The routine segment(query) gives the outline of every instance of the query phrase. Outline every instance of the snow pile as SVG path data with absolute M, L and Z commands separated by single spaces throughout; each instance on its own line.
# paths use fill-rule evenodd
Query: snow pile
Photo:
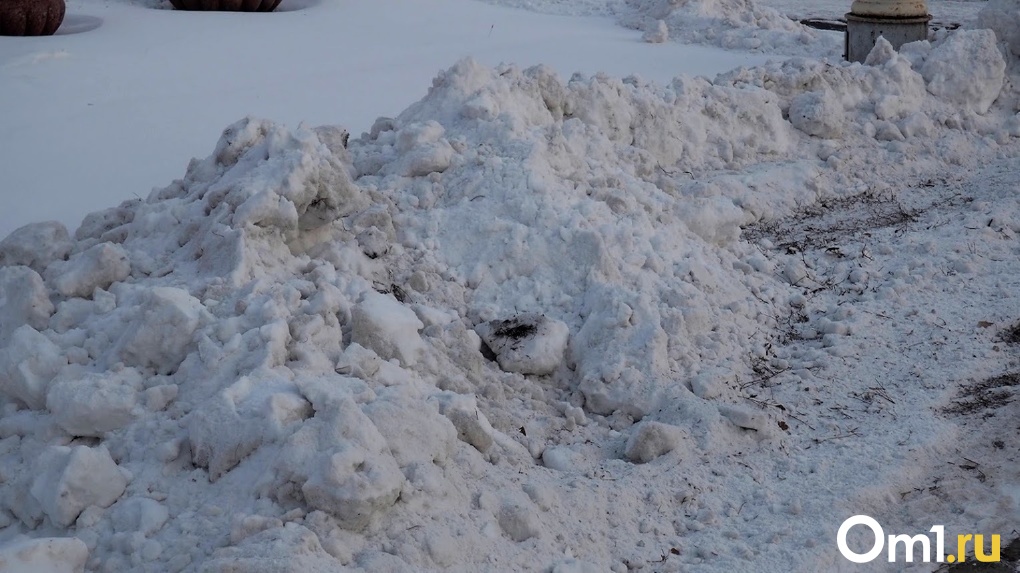
M 841 46 L 839 39 L 804 26 L 776 10 L 752 0 L 625 0 L 618 14 L 619 21 L 625 26 L 645 31 L 654 41 L 665 41 L 663 29 L 668 29 L 668 38 L 685 43 L 708 44 L 730 49 L 820 57 L 825 56 L 839 57 Z
M 865 66 L 799 59 L 707 79 L 678 78 L 667 87 L 600 76 L 561 80 L 546 67 L 489 69 L 467 59 L 437 77 L 428 95 L 396 118 L 380 118 L 370 133 L 350 142 L 341 128 L 295 129 L 249 118 L 228 127 L 208 158 L 191 162 L 184 178 L 142 200 L 88 216 L 74 236 L 48 222 L 19 229 L 0 244 L 0 412 L 0 523 L 5 539 L 24 533 L 38 539 L 2 545 L 0 560 L 80 568 L 81 545 L 43 539 L 71 534 L 86 545 L 88 570 L 214 571 L 475 569 L 621 570 L 673 554 L 669 567 L 728 571 L 752 558 L 785 565 L 832 516 L 816 511 L 801 533 L 784 530 L 790 514 L 756 485 L 759 475 L 713 465 L 751 453 L 764 459 L 791 446 L 782 409 L 755 407 L 739 382 L 769 368 L 802 374 L 845 352 L 859 317 L 834 305 L 804 317 L 816 346 L 780 349 L 785 323 L 807 305 L 801 289 L 821 275 L 803 260 L 741 241 L 741 227 L 810 202 L 924 172 L 945 159 L 961 164 L 1020 135 L 1020 122 L 993 115 L 1005 68 L 989 33 L 961 32 L 902 56 L 880 45 Z M 762 519 L 721 531 L 718 524 L 743 512 Z M 663 20 L 680 8 L 651 2 L 641 9 Z M 770 26 L 772 15 L 750 11 L 759 26 Z M 963 66 L 975 54 L 988 59 L 986 66 Z M 865 483 L 883 474 L 874 468 L 860 475 Z M 698 18 L 727 18 L 699 8 Z

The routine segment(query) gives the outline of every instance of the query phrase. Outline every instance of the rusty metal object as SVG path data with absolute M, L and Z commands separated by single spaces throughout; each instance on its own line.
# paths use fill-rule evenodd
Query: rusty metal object
M 66 7 L 64 0 L 0 0 L 0 35 L 11 36 L 36 36 L 51 35 L 56 32 L 64 18 Z

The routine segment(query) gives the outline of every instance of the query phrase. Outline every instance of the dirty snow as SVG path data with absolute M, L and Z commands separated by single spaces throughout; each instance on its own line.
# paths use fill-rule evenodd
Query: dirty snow
M 882 40 L 864 65 L 802 56 L 662 83 L 601 73 L 562 76 L 549 66 L 489 65 L 467 57 L 438 73 L 422 100 L 351 138 L 343 126 L 293 127 L 250 116 L 234 123 L 169 186 L 88 216 L 74 233 L 57 223 L 30 223 L 0 243 L 0 563 L 11 571 L 479 571 L 856 571 L 836 550 L 835 533 L 845 518 L 866 512 L 895 534 L 946 526 L 948 553 L 956 553 L 955 533 L 1001 534 L 1006 545 L 1020 520 L 1017 474 L 1017 327 L 1020 123 L 1020 57 L 1007 34 L 962 28 L 895 51 Z M 774 23 L 772 11 L 744 2 L 726 37 L 782 48 L 804 31 Z M 982 22 L 1020 14 L 1017 0 L 989 0 Z M 645 5 L 676 40 L 669 3 Z M 688 3 L 706 17 L 725 3 Z M 869 570 L 897 570 L 898 565 L 875 561 Z

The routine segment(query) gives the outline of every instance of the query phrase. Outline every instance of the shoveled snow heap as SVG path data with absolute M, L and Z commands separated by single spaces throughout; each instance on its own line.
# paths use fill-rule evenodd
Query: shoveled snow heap
M 1008 316 L 1020 211 L 1015 195 L 981 198 L 952 229 L 991 229 L 972 250 L 988 255 L 980 264 L 957 252 L 937 252 L 931 235 L 916 229 L 928 252 L 898 252 L 892 229 L 874 228 L 871 245 L 803 251 L 778 247 L 779 238 L 741 239 L 742 226 L 782 219 L 802 206 L 872 195 L 896 197 L 909 185 L 993 158 L 1017 158 L 1020 121 L 1013 103 L 994 103 L 1008 79 L 994 34 L 975 29 L 895 53 L 883 40 L 864 66 L 800 59 L 705 79 L 679 78 L 666 87 L 599 76 L 561 80 L 546 67 L 489 69 L 467 59 L 439 76 L 425 99 L 351 143 L 340 127 L 288 128 L 249 118 L 227 128 L 210 157 L 192 162 L 184 178 L 148 197 L 88 216 L 73 236 L 55 224 L 29 225 L 0 242 L 0 563 L 11 570 L 172 571 L 495 570 L 618 571 L 834 570 L 841 562 L 829 532 L 862 507 L 897 524 L 907 516 L 1005 532 L 1020 516 L 991 467 L 983 489 L 968 490 L 974 511 L 945 516 L 927 498 L 896 511 L 882 501 L 938 468 L 958 426 L 928 413 L 963 376 L 950 366 L 926 388 L 896 369 L 874 371 L 874 359 L 930 361 L 925 349 L 894 351 L 868 332 L 909 337 L 938 330 L 881 325 L 874 312 L 913 316 L 933 300 L 987 284 L 981 308 Z M 897 417 L 861 395 L 878 374 L 904 410 Z M 992 346 L 983 338 L 960 340 L 959 357 Z
M 646 32 L 645 39 L 650 42 L 679 41 L 685 43 L 707 44 L 728 49 L 791 55 L 838 57 L 842 50 L 842 38 L 837 34 L 821 32 L 803 25 L 779 11 L 756 0 L 481 0 L 492 4 L 521 8 L 552 14 L 613 16 L 621 25 Z

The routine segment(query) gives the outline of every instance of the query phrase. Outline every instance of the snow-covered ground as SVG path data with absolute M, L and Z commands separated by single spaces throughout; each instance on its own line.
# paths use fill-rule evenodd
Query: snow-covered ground
M 164 10 L 160 1 L 69 2 L 69 34 L 46 39 L 0 39 L 0 101 L 4 183 L 3 225 L 20 228 L 0 243 L 0 571 L 63 571 L 897 571 L 904 563 L 851 564 L 837 550 L 836 531 L 851 515 L 870 514 L 891 534 L 914 534 L 945 526 L 945 553 L 957 555 L 957 534 L 999 534 L 1004 548 L 1019 525 L 1020 291 L 1020 0 L 956 3 L 970 24 L 896 52 L 880 44 L 864 66 L 838 61 L 839 36 L 796 26 L 786 6 L 741 1 L 503 2 L 528 11 L 462 0 L 290 3 L 278 14 L 188 14 Z M 871 542 L 857 527 L 848 542 L 861 554 Z M 96 212 L 70 225 L 84 205 Z

